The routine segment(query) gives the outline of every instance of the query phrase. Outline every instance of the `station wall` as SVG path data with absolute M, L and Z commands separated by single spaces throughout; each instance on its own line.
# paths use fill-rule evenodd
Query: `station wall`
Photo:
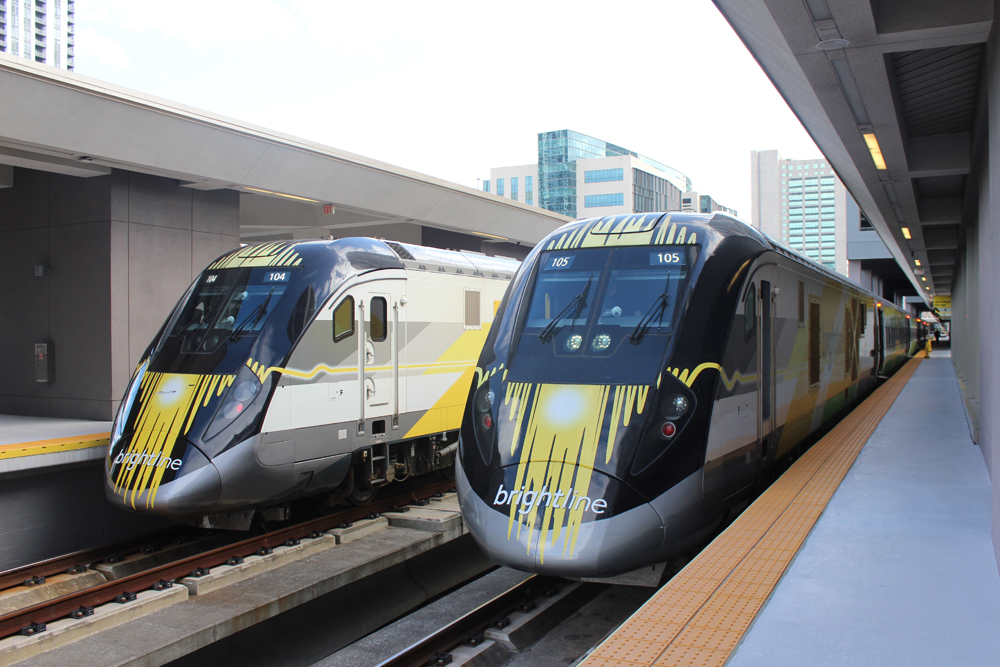
M 177 180 L 119 170 L 105 176 L 82 178 L 15 168 L 13 187 L 0 190 L 0 412 L 9 414 L 111 420 L 139 357 L 195 275 L 215 257 L 239 245 L 239 194 L 230 190 L 198 191 L 182 187 Z M 55 378 L 50 384 L 35 382 L 33 344 L 47 341 L 54 344 Z M 48 275 L 35 277 L 35 265 L 44 265 Z
M 970 430 L 983 455 L 992 483 L 992 533 L 994 549 L 1000 568 L 1000 349 L 994 344 L 1000 325 L 1000 309 L 996 306 L 1000 296 L 1000 41 L 995 23 L 987 47 L 977 108 L 972 134 L 972 163 L 963 194 L 963 217 L 952 292 L 952 333 L 951 352 L 969 417 Z

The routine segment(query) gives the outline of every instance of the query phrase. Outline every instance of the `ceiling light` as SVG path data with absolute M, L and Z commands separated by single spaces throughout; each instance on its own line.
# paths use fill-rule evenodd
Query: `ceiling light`
M 921 263 L 919 259 L 915 259 L 914 261 L 916 266 L 921 266 Z
M 243 186 L 243 189 L 255 192 L 263 193 L 290 199 L 314 203 L 320 203 L 319 200 L 287 194 L 247 186 Z
M 908 227 L 902 227 L 901 230 L 903 235 L 905 239 L 909 240 L 911 239 L 911 235 L 910 231 Z
M 886 164 L 883 158 L 882 153 L 874 133 L 866 133 L 863 136 L 870 152 L 875 165 L 878 170 L 886 170 L 887 168 Z
M 472 234 L 489 238 L 496 239 L 504 241 L 510 240 L 506 237 L 480 232 L 472 231 Z
M 925 282 L 927 281 L 926 277 L 922 276 L 921 275 L 921 280 Z

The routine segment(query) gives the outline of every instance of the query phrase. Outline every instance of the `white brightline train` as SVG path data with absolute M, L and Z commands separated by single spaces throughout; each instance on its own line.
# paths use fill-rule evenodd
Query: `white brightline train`
M 326 494 L 328 501 L 367 502 L 381 485 L 413 474 L 452 469 L 459 427 L 478 357 L 500 302 L 519 265 L 515 260 L 363 238 L 326 241 L 278 242 L 244 247 L 220 258 L 203 271 L 181 300 L 138 364 L 114 424 L 106 470 L 107 494 L 113 502 L 135 511 L 170 516 L 208 527 L 248 528 L 255 509 L 272 508 L 269 516 L 282 516 L 290 498 Z

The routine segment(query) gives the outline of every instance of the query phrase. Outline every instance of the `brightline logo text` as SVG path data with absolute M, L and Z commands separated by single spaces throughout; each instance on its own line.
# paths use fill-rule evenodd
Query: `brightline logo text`
M 548 492 L 547 486 L 543 486 L 540 492 L 531 490 L 525 491 L 523 485 L 520 490 L 506 491 L 502 483 L 493 502 L 493 506 L 502 506 L 511 505 L 518 508 L 518 514 L 528 514 L 536 505 L 540 507 L 549 504 L 555 509 L 569 509 L 576 510 L 582 505 L 584 511 L 591 511 L 595 514 L 603 514 L 607 507 L 605 499 L 597 499 L 592 501 L 589 497 L 576 494 L 571 487 L 567 493 L 559 489 L 555 494 Z M 559 502 L 565 497 L 565 502 Z

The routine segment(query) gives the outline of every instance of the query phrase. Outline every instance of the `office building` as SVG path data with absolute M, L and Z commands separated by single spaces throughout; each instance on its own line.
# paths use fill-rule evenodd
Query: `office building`
M 70 70 L 74 69 L 75 0 L 0 0 L 0 52 L 28 59 L 35 62 Z
M 694 191 L 683 192 L 681 203 L 681 210 L 685 212 L 711 213 L 716 212 L 724 212 L 736 216 L 737 210 L 723 206 L 717 202 L 709 195 L 702 195 Z
M 783 244 L 811 258 L 844 275 L 849 275 L 847 255 L 847 217 L 849 193 L 825 159 L 801 160 L 784 159 L 776 150 L 763 151 L 751 151 L 751 221 L 753 225 Z M 853 209 L 857 216 L 858 207 L 854 204 Z
M 575 218 L 662 211 L 681 211 L 684 192 L 694 191 L 691 179 L 678 170 L 619 146 L 569 130 L 539 133 L 537 163 L 491 169 L 490 179 L 482 183 L 485 191 Z M 721 206 L 705 195 L 710 210 L 731 210 Z

